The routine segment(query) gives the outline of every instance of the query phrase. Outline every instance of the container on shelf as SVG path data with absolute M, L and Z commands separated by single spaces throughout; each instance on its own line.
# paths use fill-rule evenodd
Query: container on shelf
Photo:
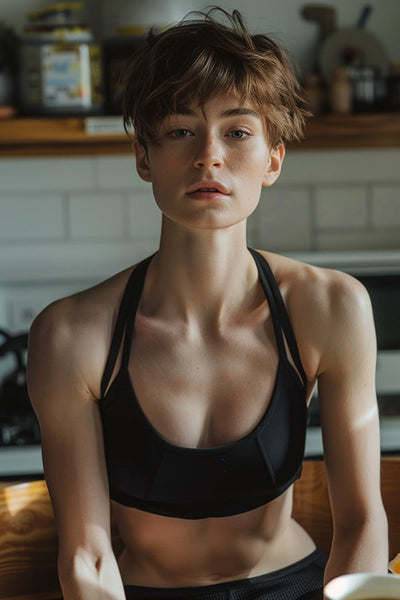
M 349 67 L 350 76 L 353 84 L 353 107 L 355 112 L 373 112 L 384 108 L 385 98 L 385 81 L 380 69 L 374 66 L 366 65 L 359 65 Z
M 101 48 L 94 40 L 92 32 L 88 26 L 79 20 L 79 16 L 84 7 L 82 2 L 68 2 L 53 5 L 29 14 L 30 24 L 26 26 L 20 53 L 20 83 L 19 88 L 21 110 L 26 114 L 96 114 L 101 112 L 103 105 Z
M 353 107 L 353 86 L 349 76 L 348 69 L 345 67 L 339 67 L 335 69 L 330 86 L 329 95 L 329 101 L 330 109 L 333 114 L 342 115 L 351 114 Z

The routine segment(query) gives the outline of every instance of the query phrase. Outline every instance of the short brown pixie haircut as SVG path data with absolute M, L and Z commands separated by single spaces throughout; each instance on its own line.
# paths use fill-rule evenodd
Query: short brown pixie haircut
M 207 12 L 192 12 L 179 23 L 156 34 L 152 29 L 137 48 L 127 66 L 122 80 L 123 90 L 123 117 L 126 130 L 133 128 L 136 137 L 143 147 L 157 142 L 157 133 L 162 121 L 166 116 L 179 112 L 179 108 L 191 105 L 202 106 L 211 98 L 230 92 L 238 94 L 240 102 L 247 102 L 257 109 L 264 119 L 269 143 L 273 149 L 282 143 L 302 140 L 305 118 L 308 114 L 304 107 L 299 84 L 283 49 L 268 36 L 263 34 L 251 35 L 245 25 L 241 14 L 235 9 L 231 15 L 221 8 L 214 7 Z M 227 20 L 227 25 L 213 17 L 216 13 Z

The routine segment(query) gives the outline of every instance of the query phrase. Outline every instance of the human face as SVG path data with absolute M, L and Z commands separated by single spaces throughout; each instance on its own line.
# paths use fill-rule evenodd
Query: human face
M 271 185 L 279 175 L 284 153 L 283 145 L 273 150 L 269 147 L 263 118 L 253 107 L 239 102 L 238 97 L 231 93 L 210 99 L 203 107 L 192 105 L 166 117 L 161 124 L 156 142 L 149 145 L 147 151 L 136 141 L 135 146 L 138 173 L 146 181 L 152 182 L 155 199 L 164 216 L 181 226 L 199 229 L 226 228 L 245 220 L 254 210 L 259 202 L 261 187 Z

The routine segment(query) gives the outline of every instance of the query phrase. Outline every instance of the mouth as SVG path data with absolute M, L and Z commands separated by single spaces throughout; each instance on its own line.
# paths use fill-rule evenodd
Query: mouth
M 219 182 L 213 181 L 201 181 L 197 182 L 188 188 L 187 193 L 189 195 L 192 197 L 208 199 L 218 196 L 224 196 L 229 195 L 229 191 L 224 185 Z

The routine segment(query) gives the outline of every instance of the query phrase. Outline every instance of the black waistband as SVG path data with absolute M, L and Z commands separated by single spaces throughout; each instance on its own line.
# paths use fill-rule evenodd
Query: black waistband
M 153 600 L 192 599 L 218 598 L 229 592 L 228 597 L 240 596 L 245 590 L 253 589 L 258 586 L 271 588 L 271 597 L 277 596 L 273 593 L 272 589 L 279 592 L 282 587 L 282 583 L 292 585 L 300 589 L 298 595 L 287 595 L 288 590 L 286 584 L 282 597 L 286 594 L 288 598 L 300 598 L 303 593 L 308 593 L 307 584 L 311 590 L 322 588 L 323 574 L 327 559 L 325 554 L 321 549 L 316 549 L 310 554 L 286 567 L 259 576 L 209 585 L 192 587 L 152 587 L 132 585 L 124 586 L 127 600 Z M 296 586 L 296 578 L 288 577 L 300 574 L 308 579 L 303 589 L 301 584 Z M 315 571 L 312 578 L 308 572 L 311 568 Z

